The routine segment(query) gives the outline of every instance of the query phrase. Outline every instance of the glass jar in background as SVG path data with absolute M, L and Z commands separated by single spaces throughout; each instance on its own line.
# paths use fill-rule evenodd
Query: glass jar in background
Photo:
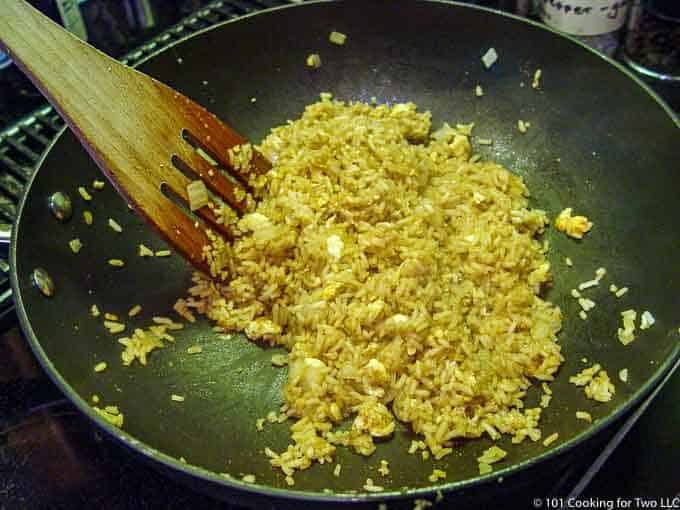
M 663 80 L 680 81 L 680 0 L 635 0 L 631 8 L 624 39 L 622 58 L 628 65 L 641 74 Z
M 621 30 L 625 22 L 630 0 L 538 0 L 540 18 L 545 24 L 565 33 L 575 36 L 590 46 L 607 55 L 613 56 L 619 45 L 621 37 Z

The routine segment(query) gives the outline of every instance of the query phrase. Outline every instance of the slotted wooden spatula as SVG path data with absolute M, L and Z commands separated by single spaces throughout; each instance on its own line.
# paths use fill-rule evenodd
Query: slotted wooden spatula
M 187 186 L 192 182 L 187 173 L 203 181 L 208 189 L 239 212 L 245 207 L 242 191 L 247 189 L 248 175 L 230 166 L 227 150 L 246 141 L 205 109 L 173 89 L 148 76 L 118 62 L 72 35 L 22 0 L 3 0 L 0 4 L 0 42 L 12 58 L 59 112 L 101 169 L 128 203 L 159 231 L 162 236 L 199 269 L 209 272 L 201 252 L 209 241 L 202 224 L 188 214 L 176 201 L 188 205 Z M 227 234 L 207 205 L 195 211 L 209 228 Z M 267 160 L 255 152 L 249 172 L 264 173 L 270 168 Z M 235 178 L 230 180 L 197 151 L 198 146 Z M 165 195 L 172 194 L 175 202 Z

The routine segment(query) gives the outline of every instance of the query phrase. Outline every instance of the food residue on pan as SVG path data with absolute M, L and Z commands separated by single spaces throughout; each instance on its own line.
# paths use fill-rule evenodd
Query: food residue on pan
M 81 197 L 86 201 L 90 201 L 92 200 L 92 196 L 91 195 L 84 186 L 80 186 L 79 188 L 78 186 L 78 192 Z
M 108 320 L 104 320 L 104 325 L 109 332 L 109 333 L 113 334 L 117 334 L 123 332 L 125 329 L 125 324 L 115 321 Z
M 587 289 L 598 286 L 606 274 L 607 272 L 605 268 L 601 267 L 596 270 L 595 274 L 595 278 L 583 282 L 578 285 L 578 290 L 581 291 L 587 290 Z
M 82 248 L 82 244 L 79 238 L 75 238 L 70 241 L 69 242 L 69 246 L 73 253 L 77 254 L 81 249 Z
M 602 369 L 601 364 L 596 364 L 583 370 L 576 375 L 569 378 L 569 382 L 580 387 L 584 387 L 584 392 L 588 398 L 601 402 L 606 402 L 610 401 L 615 393 L 615 387 L 611 382 L 606 371 Z
M 596 303 L 590 299 L 581 297 L 582 298 L 578 298 L 578 302 L 582 309 L 582 311 L 586 313 L 593 309 L 596 305 Z
M 143 244 L 139 244 L 138 249 L 138 253 L 140 257 L 153 257 L 154 255 L 154 251 L 153 251 L 149 248 Z
M 97 406 L 93 406 L 94 410 L 107 421 L 118 428 L 122 428 L 124 421 L 124 416 L 117 406 L 106 406 L 102 408 Z
M 585 421 L 589 423 L 592 423 L 592 417 L 590 413 L 583 411 L 576 411 L 575 415 L 577 419 Z
M 576 215 L 578 216 L 572 216 L 573 208 L 565 208 L 558 216 L 555 221 L 555 227 L 569 236 L 578 239 L 582 239 L 585 233 L 589 232 L 592 229 L 593 225 L 586 216 Z
M 440 480 L 445 479 L 447 475 L 445 471 L 438 469 L 434 468 L 432 472 L 428 478 L 428 480 L 432 483 L 436 483 Z
M 483 64 L 486 69 L 490 69 L 498 60 L 498 55 L 494 47 L 490 47 L 484 54 L 481 59 Z
M 629 288 L 627 287 L 622 287 L 615 292 L 615 296 L 618 298 L 620 298 L 624 296 L 629 290 Z
M 174 342 L 174 337 L 168 333 L 169 330 L 182 328 L 180 323 L 178 326 L 171 324 L 157 324 L 146 329 L 136 328 L 131 337 L 123 337 L 118 339 L 119 343 L 125 347 L 121 354 L 121 358 L 125 366 L 130 365 L 134 360 L 138 360 L 141 365 L 147 365 L 147 355 L 154 350 L 164 346 L 166 342 Z
M 307 56 L 306 60 L 306 64 L 308 67 L 315 68 L 320 68 L 322 64 L 321 58 L 319 54 L 314 53 Z
M 552 444 L 557 440 L 559 436 L 559 432 L 555 432 L 544 439 L 543 444 L 545 447 L 549 447 Z
M 347 38 L 346 34 L 340 32 L 334 31 L 332 31 L 329 35 L 329 41 L 334 44 L 339 45 L 344 45 L 347 39 Z
M 541 395 L 541 399 L 539 403 L 540 407 L 545 408 L 549 406 L 551 399 L 552 401 L 552 396 L 548 394 Z
M 138 304 L 136 305 L 134 305 L 128 312 L 128 316 L 130 317 L 134 317 L 139 314 L 142 310 L 142 306 Z
M 114 232 L 118 233 L 122 233 L 123 230 L 121 226 L 114 219 L 110 218 L 108 220 L 108 225 Z
M 385 490 L 383 486 L 377 485 L 374 482 L 371 478 L 367 478 L 365 483 L 363 487 L 365 491 L 372 492 L 381 492 Z
M 644 330 L 648 329 L 653 325 L 654 325 L 656 321 L 653 315 L 648 311 L 643 311 L 640 318 L 640 330 Z
M 595 364 L 590 367 L 583 370 L 576 375 L 569 378 L 569 382 L 577 386 L 584 386 L 591 381 L 593 377 L 601 368 L 601 364 Z
M 618 328 L 617 332 L 617 336 L 619 340 L 623 345 L 627 345 L 636 339 L 635 332 L 636 328 L 635 321 L 637 317 L 637 313 L 634 309 L 629 309 L 621 312 L 622 322 L 622 327 Z
M 495 445 L 482 452 L 484 453 L 479 457 L 477 459 L 479 470 L 479 474 L 482 475 L 492 472 L 493 470 L 492 464 L 499 462 L 507 456 L 507 452 L 499 447 Z
M 601 370 L 585 387 L 584 391 L 588 398 L 601 402 L 606 402 L 610 401 L 615 393 L 615 388 L 605 370 Z

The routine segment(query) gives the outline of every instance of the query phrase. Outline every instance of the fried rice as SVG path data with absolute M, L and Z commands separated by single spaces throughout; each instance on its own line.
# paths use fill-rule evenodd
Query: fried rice
M 543 244 L 536 238 L 548 223 L 544 211 L 528 208 L 529 192 L 522 179 L 496 163 L 471 158 L 470 125 L 447 126 L 432 133 L 430 112 L 419 112 L 414 104 L 372 105 L 336 101 L 327 96 L 307 107 L 300 118 L 273 129 L 257 149 L 273 163 L 269 173 L 252 182 L 258 201 L 240 219 L 222 209 L 223 222 L 233 225 L 234 240 L 227 242 L 217 236 L 205 253 L 215 279 L 196 273 L 188 298 L 181 300 L 181 310 L 206 316 L 227 332 L 244 331 L 250 340 L 287 348 L 289 369 L 283 412 L 291 419 L 291 443 L 284 452 L 267 451 L 273 465 L 290 475 L 317 462 L 332 462 L 337 446 L 346 446 L 365 456 L 373 453 L 376 439 L 391 437 L 398 422 L 410 425 L 436 459 L 452 453 L 454 439 L 510 434 L 515 442 L 540 439 L 540 407 L 525 409 L 523 398 L 533 381 L 550 381 L 563 360 L 556 337 L 562 323 L 559 308 L 541 298 L 541 289 L 551 278 Z M 232 153 L 242 168 L 252 150 L 248 147 Z

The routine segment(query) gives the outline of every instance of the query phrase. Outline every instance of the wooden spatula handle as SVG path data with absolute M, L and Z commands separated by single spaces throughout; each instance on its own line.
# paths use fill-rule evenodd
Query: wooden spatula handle
M 114 60 L 71 34 L 23 0 L 3 0 L 0 9 L 0 43 L 14 61 L 65 118 L 86 119 L 92 115 L 94 105 L 102 101 L 101 94 L 121 83 L 117 75 L 120 71 L 120 65 Z M 90 87 L 94 76 L 97 76 L 97 88 Z M 107 74 L 111 75 L 109 79 L 105 79 Z

